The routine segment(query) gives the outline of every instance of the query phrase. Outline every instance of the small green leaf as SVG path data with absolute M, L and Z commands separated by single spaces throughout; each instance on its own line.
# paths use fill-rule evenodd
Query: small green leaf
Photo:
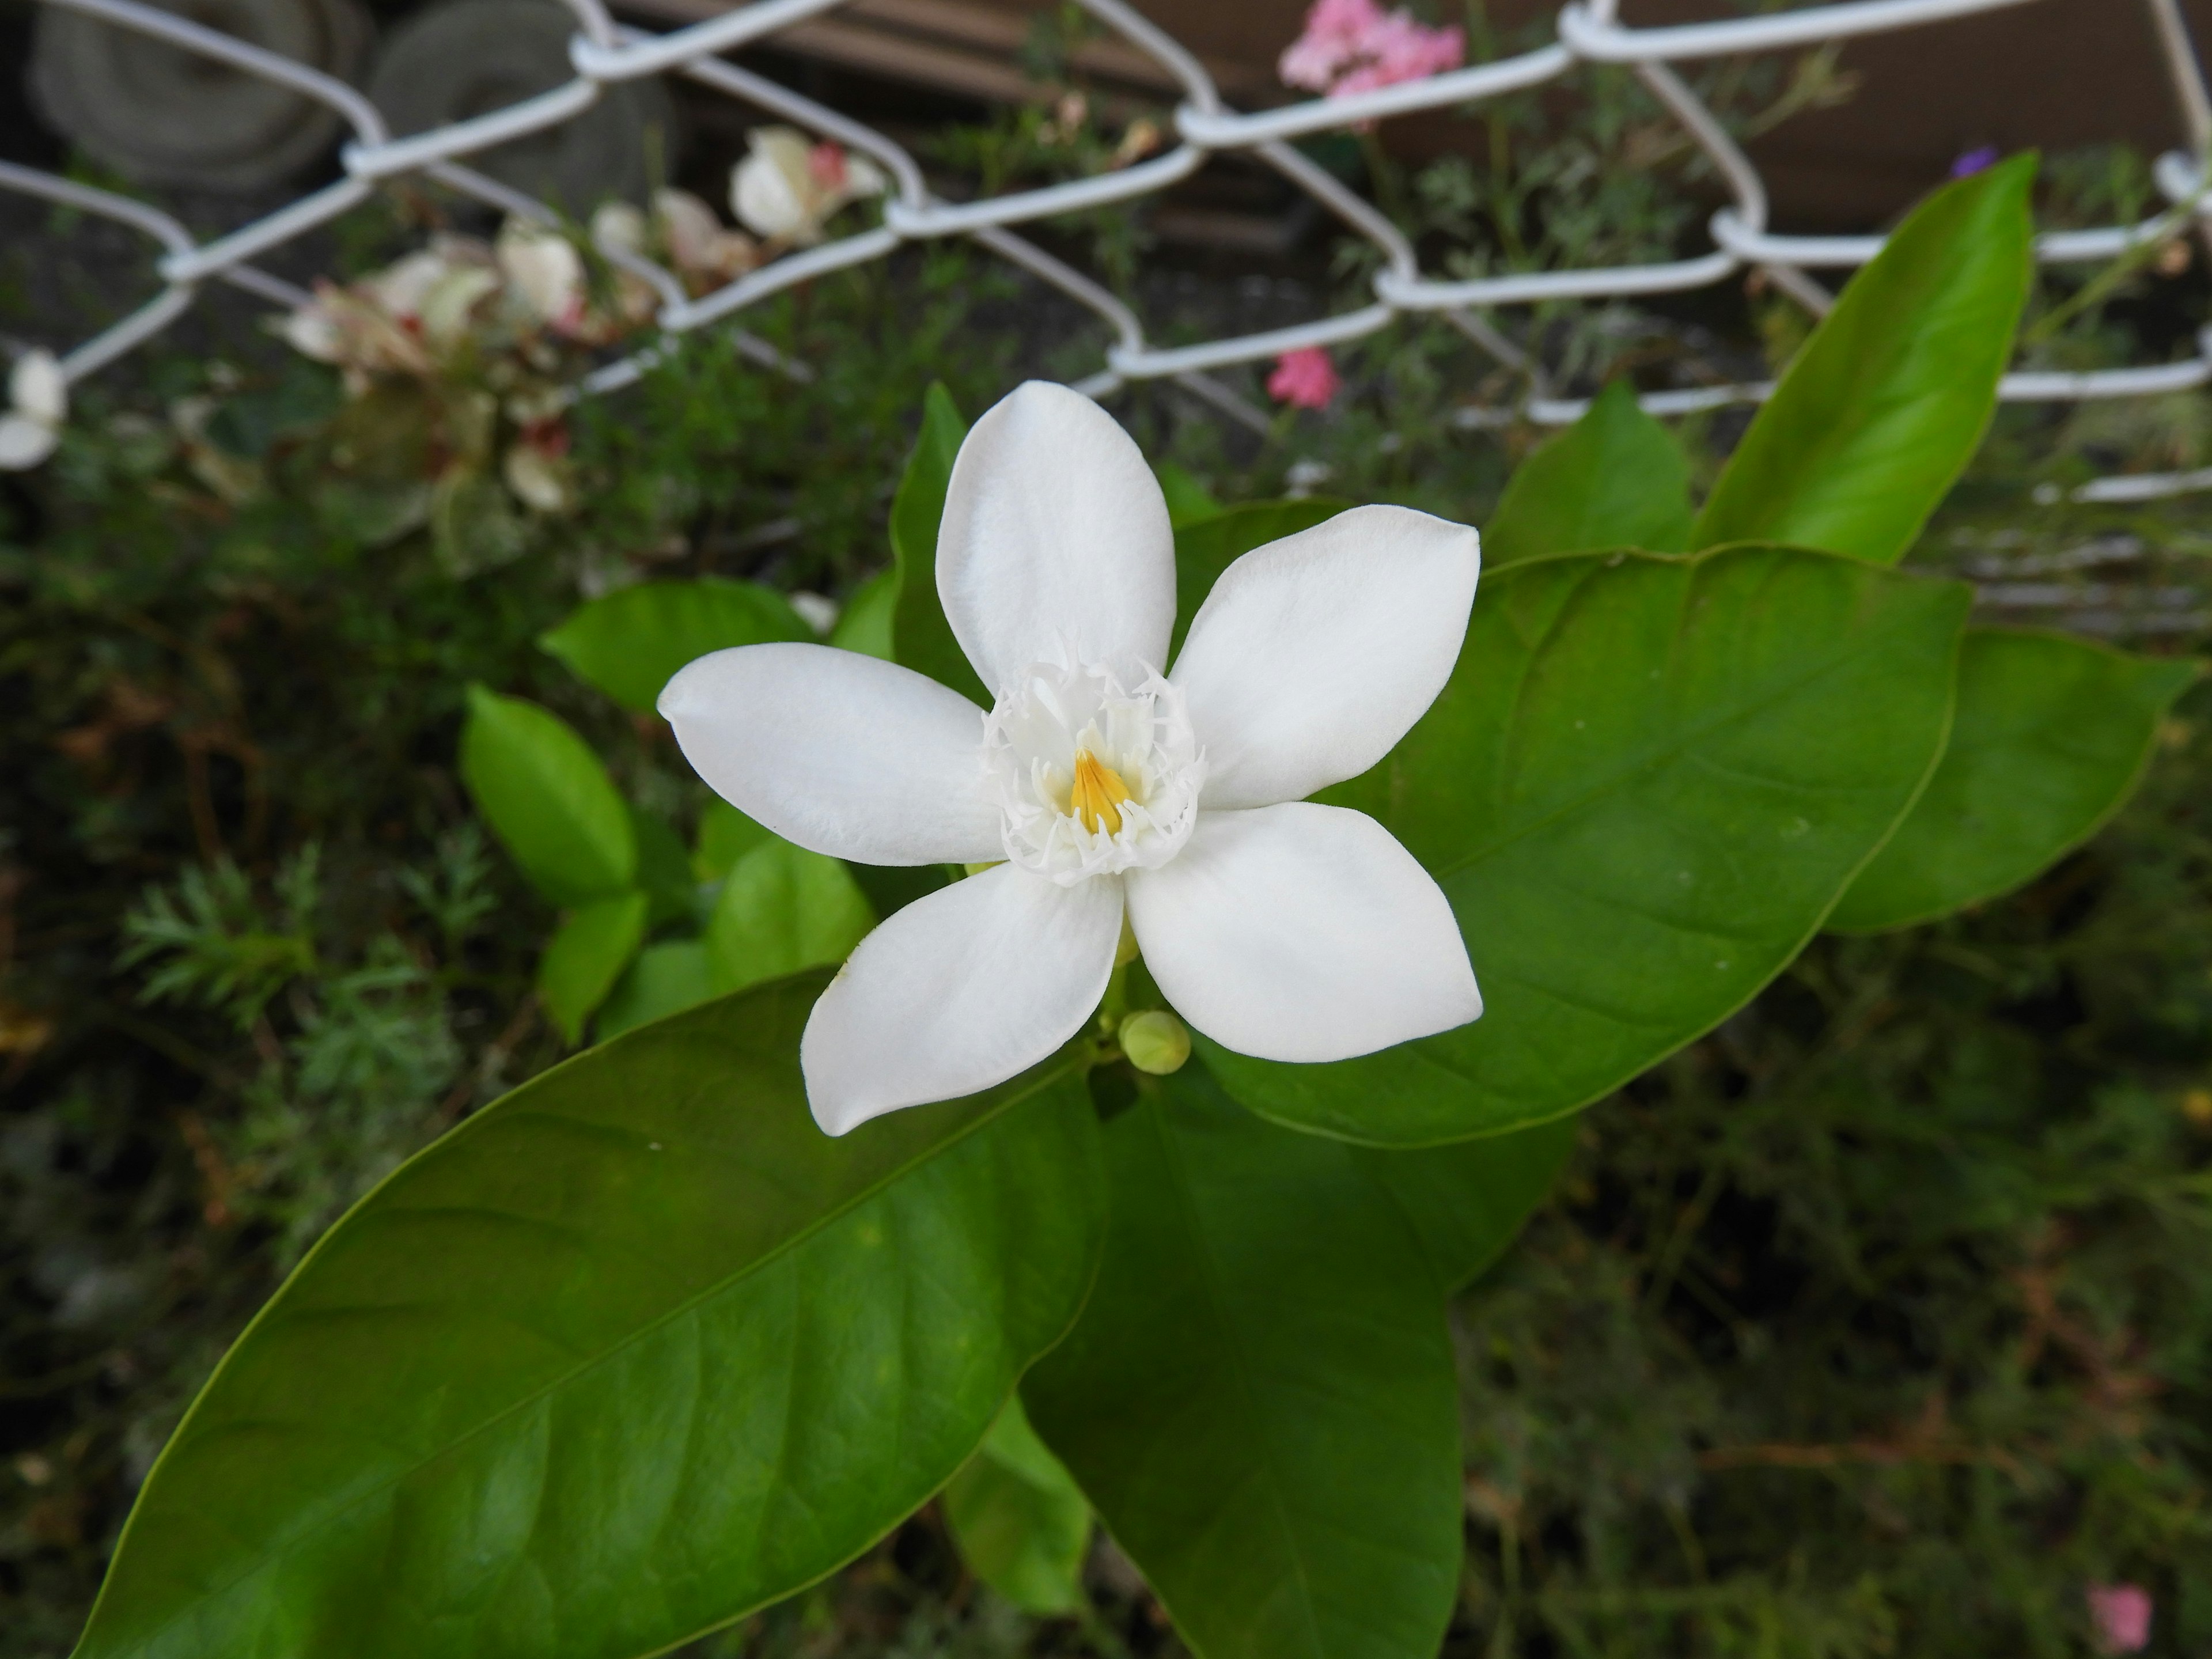
M 676 832 L 663 818 L 631 804 L 630 815 L 638 852 L 637 884 L 652 900 L 648 925 L 656 927 L 694 915 L 696 893 L 690 858 Z
M 774 838 L 771 832 L 719 796 L 710 796 L 701 811 L 696 848 L 692 856 L 692 874 L 701 883 L 720 882 L 744 854 Z
M 895 660 L 893 631 L 900 588 L 898 571 L 895 566 L 878 573 L 854 592 L 839 617 L 828 642 L 836 647 L 887 660 Z
M 774 839 L 744 855 L 726 876 L 706 935 L 710 973 L 717 992 L 727 992 L 812 966 L 841 963 L 876 922 L 873 911 L 842 860 Z
M 392 1175 L 320 1241 L 219 1364 L 141 1489 L 76 1659 L 236 1659 L 242 1655 L 393 1659 L 623 1659 L 669 1650 L 804 1586 L 862 1551 L 939 1488 L 975 1448 L 1023 1371 L 1070 1326 L 1093 1278 L 1104 1224 L 1097 1120 L 1072 1054 L 972 1099 L 896 1113 L 833 1140 L 808 1115 L 796 1051 L 823 973 L 712 1002 L 589 1050 L 494 1103 Z
M 477 807 L 532 884 L 558 906 L 574 908 L 625 892 L 635 884 L 639 851 L 629 809 L 590 747 L 565 721 L 535 704 L 473 685 L 468 690 L 469 712 L 460 745 L 460 773 Z
M 892 629 L 896 661 L 939 681 L 988 708 L 993 699 L 958 645 L 943 611 L 935 576 L 937 540 L 951 470 L 968 427 L 943 384 L 933 383 L 927 395 L 921 429 L 896 495 L 890 519 L 890 534 L 899 586 Z
M 1457 914 L 1487 1008 L 1480 1020 L 1439 1036 L 1333 1065 L 1282 1065 L 1196 1045 L 1227 1089 L 1252 1109 L 1297 1127 L 1382 1145 L 1424 1146 L 1545 1121 L 1595 1100 L 1727 1017 L 1793 958 L 1914 800 L 1938 758 L 1948 728 L 1958 637 L 1971 595 L 1966 587 L 1806 550 L 1737 547 L 1695 558 L 1581 555 L 1513 564 L 1485 582 L 1454 677 L 1428 713 L 1377 768 L 1321 798 L 1374 815 L 1437 877 Z
M 1318 525 L 1344 510 L 1350 503 L 1324 497 L 1247 503 L 1177 527 L 1175 533 L 1177 595 L 1177 613 L 1170 650 L 1170 661 L 1179 651 L 1191 622 L 1216 581 L 1234 561 L 1254 549 Z
M 1706 503 L 1692 542 L 1699 548 L 1753 539 L 1820 548 L 1885 564 L 1899 560 L 1972 456 L 1990 418 L 2033 275 L 2030 203 L 2036 158 L 2024 155 L 1935 192 L 1890 238 L 1880 254 L 1852 280 L 1753 420 Z
M 1482 554 L 1487 570 L 1541 555 L 1632 548 L 1656 552 L 1680 551 L 1687 546 L 1692 518 L 1688 460 L 1671 433 L 1642 410 L 1632 384 L 1619 380 L 1608 386 L 1574 425 L 1529 456 L 1513 474 L 1494 514 L 1482 528 Z
M 585 1023 L 601 1004 L 642 944 L 647 924 L 649 897 L 644 891 L 634 891 L 586 905 L 567 917 L 539 957 L 536 988 L 564 1040 L 573 1045 L 580 1040 Z
M 1103 1130 L 1110 1191 L 1109 1240 L 1097 1287 L 1073 1330 L 1022 1385 L 1031 1418 L 1170 1610 L 1187 1644 L 1202 1659 L 1434 1659 L 1455 1602 L 1462 1548 L 1456 1380 L 1440 1288 L 1415 1234 L 1389 1194 L 1364 1174 L 1355 1148 L 1266 1125 L 1236 1107 L 1196 1062 L 1143 1090 Z
M 705 945 L 699 940 L 682 939 L 647 945 L 633 960 L 600 1007 L 594 1026 L 594 1036 L 601 1043 L 627 1030 L 706 1001 L 714 995 Z
M 2160 720 L 2200 672 L 2193 659 L 2143 658 L 2057 633 L 1978 628 L 1967 630 L 1960 657 L 1957 708 L 1948 747 L 1923 793 L 1891 840 L 1846 891 L 1829 921 L 1838 931 L 1869 931 L 1912 925 L 2000 895 L 2030 879 L 2094 834 L 2132 793 L 2151 753 Z
M 648 582 L 617 590 L 581 607 L 538 642 L 580 677 L 635 713 L 651 714 L 667 680 L 690 662 L 717 650 L 744 645 L 783 641 L 813 642 L 819 638 L 781 595 L 759 584 L 706 577 L 699 580 Z
M 1176 529 L 1221 513 L 1222 506 L 1197 477 L 1173 461 L 1155 462 L 1152 469 L 1166 501 L 1171 526 Z
M 949 1483 L 941 1498 L 945 1522 L 963 1560 L 980 1578 L 1015 1605 L 1042 1616 L 1070 1613 L 1082 1605 L 1081 1572 L 1091 1532 L 1091 1510 L 1071 1474 L 1034 1433 L 1017 1397 L 1009 1400 L 978 1450 Z

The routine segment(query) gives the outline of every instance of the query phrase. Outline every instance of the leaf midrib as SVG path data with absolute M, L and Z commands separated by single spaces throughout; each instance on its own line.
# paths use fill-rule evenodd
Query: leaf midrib
M 1079 1063 L 1069 1058 L 918 1156 L 899 1163 L 769 1250 L 750 1259 L 744 1267 L 696 1292 L 598 1352 L 514 1400 L 425 1456 L 416 1458 L 307 1522 L 276 1534 L 272 1543 L 233 1575 L 200 1593 L 175 1614 L 156 1622 L 134 1646 L 140 1652 L 191 1612 L 243 1583 L 302 1537 L 312 1535 L 383 1494 L 431 1462 L 489 1433 L 513 1417 L 609 1362 L 656 1332 L 766 1268 L 925 1164 L 940 1156 L 1070 1074 Z M 149 1486 L 198 1413 L 198 1400 L 148 1478 Z M 205 1400 L 244 1344 L 244 1334 L 205 1384 L 200 1399 Z M 90 1638 L 105 1598 L 105 1587 L 87 1621 L 86 1638 Z M 120 1559 L 137 1514 L 135 1509 L 113 1553 Z M 85 1639 L 81 1638 L 71 1659 L 87 1653 Z

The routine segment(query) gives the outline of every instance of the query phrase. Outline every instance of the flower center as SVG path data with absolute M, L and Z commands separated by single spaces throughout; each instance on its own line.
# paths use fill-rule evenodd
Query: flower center
M 1205 771 L 1179 692 L 1148 668 L 1133 689 L 1104 665 L 1077 662 L 1071 658 L 1033 665 L 1003 690 L 985 726 L 984 759 L 988 783 L 1001 810 L 1003 840 L 1009 860 L 1063 884 L 1135 867 L 1155 867 L 1174 856 L 1192 831 Z
M 1119 834 L 1123 825 L 1117 805 L 1130 799 L 1130 792 L 1119 775 L 1110 768 L 1101 764 L 1088 749 L 1078 749 L 1074 757 L 1074 775 L 1069 811 L 1091 830 L 1109 836 Z

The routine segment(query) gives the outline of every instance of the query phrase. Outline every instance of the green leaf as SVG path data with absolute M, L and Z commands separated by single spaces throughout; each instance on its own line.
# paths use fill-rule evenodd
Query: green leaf
M 1176 529 L 1220 513 L 1223 507 L 1198 477 L 1185 468 L 1170 460 L 1154 463 L 1152 469 L 1166 501 L 1171 526 Z
M 944 385 L 933 383 L 927 394 L 920 433 L 894 499 L 889 528 L 899 586 L 892 629 L 896 660 L 957 690 L 987 708 L 993 700 L 958 645 L 941 606 L 935 576 L 937 540 L 951 469 L 968 428 Z
M 684 939 L 648 945 L 633 959 L 601 1006 L 594 1026 L 595 1039 L 603 1042 L 623 1032 L 708 1000 L 714 994 L 711 982 L 706 946 L 701 940 Z
M 1103 1131 L 1111 1196 L 1108 1246 L 1096 1288 L 1074 1329 L 1022 1385 L 1030 1415 L 1168 1607 L 1189 1648 L 1202 1659 L 1434 1659 L 1455 1601 L 1462 1548 L 1456 1382 L 1440 1291 L 1415 1234 L 1389 1194 L 1364 1174 L 1357 1148 L 1267 1126 L 1239 1109 L 1195 1062 L 1143 1091 Z
M 942 1497 L 944 1518 L 963 1560 L 975 1575 L 1014 1604 L 1039 1615 L 1072 1613 L 1084 1601 L 1080 1577 L 1091 1536 L 1091 1510 L 1073 1477 L 1030 1428 L 1018 1397 L 1010 1399 L 978 1450 L 949 1483 Z
M 771 832 L 719 796 L 710 796 L 700 814 L 697 844 L 691 860 L 692 874 L 701 883 L 720 882 L 746 853 L 774 838 Z
M 656 927 L 694 915 L 696 893 L 690 858 L 676 832 L 660 816 L 630 805 L 630 816 L 638 852 L 637 883 L 651 899 L 649 925 Z
M 2160 720 L 2200 672 L 2194 660 L 2141 657 L 2057 633 L 1978 628 L 1967 630 L 1960 656 L 1956 714 L 1948 746 L 1925 792 L 1893 838 L 1845 893 L 1828 922 L 1837 931 L 1869 931 L 1916 924 L 1997 896 L 2032 878 L 2096 831 L 2131 794 L 2149 757 Z
M 565 1041 L 573 1045 L 580 1040 L 585 1022 L 605 999 L 638 951 L 646 934 L 650 899 L 644 891 L 634 891 L 583 906 L 565 920 L 541 955 L 537 971 L 537 990 Z
M 1618 380 L 1608 386 L 1574 425 L 1535 452 L 1514 472 L 1495 513 L 1482 530 L 1484 564 L 1488 570 L 1541 555 L 1630 548 L 1668 553 L 1686 548 L 1692 519 L 1688 460 L 1671 433 L 1641 410 L 1632 385 Z
M 696 580 L 647 582 L 618 590 L 584 605 L 538 641 L 578 675 L 632 711 L 649 714 L 668 679 L 690 661 L 715 651 L 738 646 L 780 641 L 814 642 L 819 638 L 780 593 L 756 583 L 705 577 Z
M 894 660 L 893 628 L 900 589 L 896 567 L 882 571 L 856 589 L 848 599 L 832 631 L 829 642 L 836 647 L 887 660 Z
M 238 1655 L 347 1655 L 349 1659 L 621 1659 L 663 1650 L 805 1585 L 865 1548 L 939 1487 L 976 1446 L 1019 1376 L 1073 1322 L 1093 1274 L 1103 1225 L 1096 1121 L 1074 1058 L 1061 1056 L 985 1096 L 891 1115 L 832 1140 L 808 1116 L 796 1052 L 822 974 L 724 999 L 591 1049 L 495 1103 L 395 1172 L 321 1240 L 221 1363 L 141 1490 L 76 1659 L 237 1659 Z
M 1572 1150 L 1581 1119 L 1571 1115 L 1508 1133 L 1404 1152 L 1359 1146 L 1351 1149 L 1360 1167 L 1390 1194 L 1421 1242 L 1440 1288 L 1449 1295 L 1473 1281 L 1507 1249 L 1537 1203 L 1547 1193 Z
M 1966 587 L 1803 550 L 1741 547 L 1690 559 L 1589 555 L 1525 562 L 1486 580 L 1454 677 L 1428 714 L 1378 768 L 1322 797 L 1375 815 L 1439 879 L 1460 920 L 1486 1005 L 1483 1018 L 1455 1030 L 1337 1065 L 1282 1066 L 1197 1044 L 1225 1086 L 1249 1106 L 1289 1124 L 1381 1145 L 1429 1145 L 1542 1121 L 1594 1101 L 1727 1017 L 1790 961 L 1910 806 L 1940 755 L 1949 722 L 1957 638 L 1971 595 Z
M 535 704 L 471 684 L 468 691 L 469 711 L 460 744 L 460 774 L 480 812 L 532 884 L 558 906 L 574 908 L 628 891 L 636 880 L 639 852 L 629 809 L 590 747 L 565 721 Z
M 840 963 L 875 923 L 874 912 L 842 862 L 774 838 L 740 858 L 726 878 L 706 935 L 710 974 L 717 992 L 732 991 L 811 966 Z
M 1191 622 L 1218 578 L 1243 553 L 1322 523 L 1345 509 L 1350 503 L 1322 497 L 1247 503 L 1176 528 L 1175 534 L 1177 594 L 1177 613 L 1170 650 L 1170 661 L 1179 651 Z
M 2033 275 L 2030 203 L 2036 158 L 2025 155 L 1935 192 L 1890 238 L 1879 256 L 1852 279 L 1754 419 L 1705 506 L 1693 545 L 1758 540 L 1818 547 L 1886 564 L 1899 560 L 1972 456 L 1990 421 Z

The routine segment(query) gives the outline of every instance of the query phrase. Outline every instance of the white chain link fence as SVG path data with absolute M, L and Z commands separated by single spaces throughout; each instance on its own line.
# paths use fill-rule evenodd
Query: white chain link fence
M 615 87 L 671 72 L 873 159 L 892 181 L 878 227 L 794 252 L 694 298 L 677 274 L 623 246 L 601 243 L 609 261 L 653 285 L 659 331 L 673 336 L 726 321 L 773 294 L 823 273 L 883 258 L 905 242 L 964 235 L 1093 312 L 1113 333 L 1103 366 L 1078 388 L 1101 397 L 1132 382 L 1170 377 L 1231 413 L 1245 406 L 1206 372 L 1374 334 L 1405 313 L 1437 313 L 1525 377 L 1528 395 L 1515 407 L 1468 406 L 1461 417 L 1469 426 L 1571 422 L 1586 405 L 1548 394 L 1543 368 L 1488 320 L 1490 310 L 1552 301 L 1617 300 L 1697 289 L 1753 269 L 1816 313 L 1832 298 L 1809 270 L 1852 269 L 1875 257 L 1881 237 L 1784 235 L 1769 229 L 1768 194 L 1755 167 L 1672 65 L 1737 54 L 1795 49 L 2004 9 L 2032 13 L 2038 0 L 1863 0 L 1664 27 L 1632 28 L 1618 21 L 1619 0 L 1570 0 L 1557 14 L 1553 42 L 1522 55 L 1368 91 L 1244 113 L 1228 107 L 1198 58 L 1122 0 L 1079 0 L 1085 10 L 1155 63 L 1181 89 L 1175 147 L 1147 161 L 1082 179 L 966 202 L 939 198 L 909 152 L 877 131 L 721 57 L 839 7 L 848 0 L 757 0 L 692 26 L 655 35 L 618 24 L 598 0 L 562 0 L 578 26 L 569 48 L 573 80 L 501 108 L 409 137 L 394 137 L 375 105 L 345 81 L 139 0 L 43 0 L 199 54 L 318 100 L 349 128 L 341 178 L 229 234 L 200 243 L 173 217 L 144 203 L 16 164 L 0 162 L 0 186 L 125 222 L 160 243 L 161 292 L 60 360 L 66 381 L 93 374 L 149 339 L 191 306 L 202 283 L 217 280 L 288 308 L 312 296 L 252 262 L 357 206 L 385 180 L 417 174 L 507 214 L 550 224 L 552 210 L 466 164 L 467 157 L 574 120 Z M 1626 64 L 1712 163 L 1732 199 L 1710 219 L 1710 252 L 1670 263 L 1444 279 L 1425 273 L 1413 245 L 1386 216 L 1292 146 L 1291 140 L 1416 112 L 1467 106 L 1571 76 L 1583 64 Z M 1137 313 L 1105 289 L 1010 228 L 1138 198 L 1184 179 L 1218 151 L 1253 155 L 1372 243 L 1382 257 L 1369 304 L 1315 322 L 1170 349 L 1152 344 Z M 2160 156 L 2154 175 L 2170 210 L 2137 224 L 2043 234 L 2037 252 L 2045 264 L 2096 264 L 2212 222 L 2212 98 L 2177 0 L 2147 0 L 2189 148 Z M 2002 383 L 2008 402 L 2044 403 L 2168 395 L 2212 383 L 2212 325 L 2199 331 L 2197 355 L 2169 363 L 2083 373 L 2014 372 Z M 2212 486 L 2210 471 L 2102 478 L 2074 492 L 2081 501 L 2134 502 Z M 1662 416 L 1759 401 L 1771 387 L 1749 383 L 1649 394 L 1644 407 Z M 653 358 L 649 346 L 590 373 L 578 391 L 605 392 L 635 381 Z

